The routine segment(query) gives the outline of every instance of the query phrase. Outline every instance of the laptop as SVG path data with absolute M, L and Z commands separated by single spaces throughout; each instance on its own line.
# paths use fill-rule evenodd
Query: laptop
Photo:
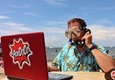
M 2 49 L 4 65 L 5 75 L 7 75 L 9 77 L 16 78 L 20 80 L 20 79 L 27 80 L 65 80 L 63 79 L 68 80 L 69 80 L 73 77 L 72 76 L 66 75 L 60 75 L 60 74 L 58 75 L 56 74 L 57 77 L 55 78 L 54 74 L 50 73 L 49 72 L 49 76 L 48 78 L 47 63 L 45 48 L 44 33 L 42 32 L 37 32 L 35 33 L 18 34 L 14 35 L 4 36 L 1 37 Z

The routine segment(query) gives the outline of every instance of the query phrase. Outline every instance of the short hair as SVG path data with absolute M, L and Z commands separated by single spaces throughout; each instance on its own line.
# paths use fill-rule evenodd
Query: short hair
M 83 28 L 87 26 L 86 22 L 84 22 L 86 21 L 80 18 L 74 18 L 68 21 L 68 28 L 71 22 L 74 22 L 72 23 L 77 22 L 81 24 L 79 25 Z

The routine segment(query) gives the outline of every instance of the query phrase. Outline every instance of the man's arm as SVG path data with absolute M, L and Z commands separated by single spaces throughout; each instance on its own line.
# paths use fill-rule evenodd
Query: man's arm
M 107 72 L 112 69 L 115 68 L 115 61 L 109 56 L 103 53 L 99 50 L 98 49 L 95 49 L 91 50 L 91 51 L 96 60 L 98 64 L 104 72 Z M 86 33 L 84 37 L 82 38 L 85 39 L 85 43 L 88 48 L 91 48 L 92 44 L 92 35 L 87 33 Z
M 115 68 L 115 61 L 109 56 L 103 53 L 99 50 L 98 49 L 94 49 L 91 51 L 96 60 L 98 64 L 104 72 L 107 72 L 112 69 Z
M 64 51 L 62 50 L 66 47 L 63 47 L 58 54 L 51 63 L 51 61 L 48 61 L 47 63 L 47 67 L 48 71 L 61 71 L 61 67 L 63 54 Z

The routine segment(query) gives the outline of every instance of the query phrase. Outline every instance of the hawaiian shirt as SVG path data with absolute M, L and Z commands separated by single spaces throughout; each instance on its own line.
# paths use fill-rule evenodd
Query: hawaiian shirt
M 52 64 L 52 66 L 56 66 L 60 71 L 99 71 L 100 69 L 100 68 L 95 59 L 92 53 L 91 53 L 87 47 L 86 46 L 82 53 L 80 53 L 78 49 L 77 50 L 75 43 L 74 45 L 66 44 L 59 53 L 53 61 Z M 98 50 L 102 51 L 102 53 L 107 54 L 107 50 L 103 47 L 95 44 L 96 45 Z

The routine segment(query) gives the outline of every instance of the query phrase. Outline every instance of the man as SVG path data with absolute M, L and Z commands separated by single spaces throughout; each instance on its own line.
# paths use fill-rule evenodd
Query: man
M 69 39 L 69 43 L 68 43 L 64 46 L 60 52 L 56 57 L 50 66 L 48 63 L 48 71 L 99 71 L 101 68 L 104 72 L 108 72 L 110 69 L 115 68 L 115 62 L 112 58 L 107 55 L 107 50 L 101 46 L 98 45 L 94 43 L 92 43 L 92 36 L 90 30 L 89 30 L 85 27 L 87 26 L 85 21 L 83 19 L 77 18 L 73 18 L 75 19 L 71 19 L 68 23 L 68 29 L 70 29 L 66 31 L 66 35 Z

